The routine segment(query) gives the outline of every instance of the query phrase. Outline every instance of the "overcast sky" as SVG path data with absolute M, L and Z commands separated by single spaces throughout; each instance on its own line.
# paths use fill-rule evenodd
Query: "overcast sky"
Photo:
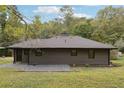
M 52 19 L 60 17 L 59 9 L 63 6 L 46 6 L 30 5 L 19 5 L 21 6 L 17 6 L 19 11 L 28 18 L 32 20 L 33 20 L 34 16 L 37 15 L 41 16 L 41 20 L 42 22 L 46 22 L 50 20 L 54 20 Z M 94 18 L 99 10 L 104 8 L 106 6 L 97 6 L 99 5 L 95 6 L 86 6 L 82 5 L 84 6 L 72 6 L 74 12 L 74 16 L 79 17 Z M 30 21 L 26 19 L 27 22 L 31 22 Z M 121 7 L 119 6 L 113 6 L 116 7 Z

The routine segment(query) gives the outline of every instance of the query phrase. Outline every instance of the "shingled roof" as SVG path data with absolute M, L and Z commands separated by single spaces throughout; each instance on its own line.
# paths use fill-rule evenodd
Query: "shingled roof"
M 105 44 L 91 40 L 77 36 L 57 36 L 52 38 L 46 39 L 35 39 L 29 40 L 14 44 L 14 45 L 8 47 L 11 48 L 101 48 L 99 49 L 104 48 L 109 49 L 116 48 L 110 45 L 106 44 Z

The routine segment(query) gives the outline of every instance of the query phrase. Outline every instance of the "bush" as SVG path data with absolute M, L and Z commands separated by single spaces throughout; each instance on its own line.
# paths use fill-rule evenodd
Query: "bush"
M 115 45 L 119 50 L 120 52 L 124 53 L 124 40 L 122 38 L 118 40 L 115 44 Z
M 111 50 L 110 53 L 110 59 L 113 60 L 117 60 L 118 58 L 118 50 Z
M 124 47 L 120 47 L 122 48 L 119 48 L 119 51 L 123 53 L 124 53 Z
M 89 67 L 91 65 L 89 64 L 85 64 L 85 67 Z
M 7 57 L 13 56 L 12 55 L 12 50 L 8 49 L 0 49 L 0 57 L 6 56 Z

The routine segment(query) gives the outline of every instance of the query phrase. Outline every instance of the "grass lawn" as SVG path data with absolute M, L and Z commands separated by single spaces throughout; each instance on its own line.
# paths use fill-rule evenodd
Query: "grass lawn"
M 124 57 L 119 58 L 121 59 L 115 60 L 114 59 L 113 63 L 118 65 L 118 67 L 79 67 L 74 68 L 79 70 L 77 73 L 76 71 L 70 72 L 19 72 L 15 70 L 17 69 L 4 68 L 0 68 L 0 87 L 30 87 L 28 88 L 40 87 L 47 88 L 45 87 L 51 88 L 49 87 L 56 88 L 54 87 L 61 88 L 65 87 L 69 88 L 76 87 L 82 87 L 80 88 L 87 87 L 91 87 L 95 88 L 97 87 L 101 88 L 106 87 L 124 87 Z M 11 62 L 11 57 L 9 62 L 3 62 L 0 60 L 1 61 L 0 64 L 7 63 Z
M 12 57 L 0 57 L 0 64 L 5 64 L 12 63 L 13 59 Z

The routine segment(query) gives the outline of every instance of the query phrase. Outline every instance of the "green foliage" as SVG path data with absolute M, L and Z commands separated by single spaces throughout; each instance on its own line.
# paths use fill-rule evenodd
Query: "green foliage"
M 11 57 L 12 55 L 12 50 L 6 49 L 0 49 L 0 57 Z
M 89 64 L 85 64 L 85 67 L 89 67 L 91 65 Z
M 76 35 L 81 36 L 85 38 L 91 38 L 91 33 L 92 35 L 93 30 L 91 26 L 92 25 L 86 24 L 82 24 L 75 26 L 75 28 L 73 30 L 73 34 Z
M 43 34 L 42 37 L 45 36 L 46 38 L 56 36 L 61 34 L 62 30 L 62 23 L 61 23 L 57 20 L 53 20 L 55 21 L 51 21 L 48 23 L 44 24 Z
M 113 60 L 117 60 L 118 58 L 118 50 L 111 50 L 110 53 L 110 59 Z
M 13 58 L 11 57 L 0 57 L 0 65 L 3 64 L 11 64 L 13 60 Z
M 41 38 L 42 24 L 40 17 L 41 16 L 35 16 L 34 21 L 33 19 L 33 23 L 28 26 L 29 27 L 28 31 L 29 29 L 28 33 L 29 32 L 28 34 L 30 38 Z
M 5 12 L 1 12 L 0 15 L 0 25 L 2 32 L 5 28 L 6 21 L 7 17 L 7 14 Z
M 10 43 L 10 44 L 15 42 L 19 40 L 20 40 L 20 37 L 21 39 L 24 35 L 24 28 L 18 27 L 13 26 L 9 24 L 7 24 L 4 32 L 4 42 L 8 42 L 3 45 L 6 46 Z
M 29 23 L 27 24 L 28 30 L 25 29 L 25 24 L 22 23 L 21 20 L 16 14 L 19 14 L 19 12 L 16 6 L 9 6 L 10 9 L 7 8 L 7 6 L 0 6 L 0 46 L 7 46 L 12 44 L 21 40 L 25 40 L 25 38 L 29 39 L 30 38 L 34 38 L 32 39 L 39 38 L 47 38 L 59 35 L 61 35 L 61 33 L 67 33 L 70 35 L 79 35 L 79 36 L 91 39 L 105 43 L 108 43 L 113 45 L 119 48 L 120 49 L 118 50 L 123 49 L 122 40 L 120 44 L 118 43 L 120 39 L 124 39 L 124 14 L 124 8 L 122 7 L 118 7 L 120 8 L 110 6 L 106 7 L 98 11 L 96 18 L 92 19 L 88 19 L 84 17 L 80 18 L 76 17 L 74 17 L 74 11 L 72 7 L 70 6 L 64 6 L 61 8 L 60 9 L 60 14 L 61 18 L 55 18 L 55 20 L 50 21 L 43 23 L 42 22 L 40 16 L 35 16 L 32 23 Z M 15 13 L 13 13 L 13 10 L 15 10 Z
M 121 37 L 120 39 L 116 41 L 115 46 L 118 47 L 119 51 L 124 52 L 124 41 Z
M 73 21 L 73 10 L 71 6 L 63 6 L 60 10 L 61 17 L 64 19 L 62 20 L 63 24 L 62 27 L 63 25 L 63 30 L 62 28 L 63 32 L 69 32 L 70 34 L 70 28 L 73 26 L 71 25 Z
M 0 34 L 1 32 L 0 37 L 0 45 L 3 46 L 7 46 L 12 44 L 22 39 L 22 37 L 23 39 L 25 34 L 24 29 L 24 24 L 21 23 L 21 19 L 16 15 L 13 13 L 13 12 L 13 8 L 15 11 L 14 12 L 17 13 L 18 13 L 17 7 L 15 6 L 7 6 L 11 9 L 6 10 L 6 12 L 1 12 L 0 20 L 1 18 L 0 22 L 1 28 L 0 32 L 1 30 Z
M 114 45 L 118 39 L 119 40 L 121 38 L 123 38 L 124 32 L 124 23 L 123 19 L 124 17 L 123 12 L 124 14 L 124 8 L 120 7 L 121 8 L 113 8 L 112 6 L 108 6 L 110 7 L 107 7 L 99 11 L 95 20 L 93 20 L 93 24 L 92 25 L 94 26 L 95 30 L 92 36 L 94 39 L 99 41 L 108 43 Z
M 120 47 L 122 48 L 119 48 L 119 51 L 123 53 L 124 53 L 124 47 Z
M 5 12 L 7 9 L 8 8 L 4 5 L 0 5 L 0 12 Z

